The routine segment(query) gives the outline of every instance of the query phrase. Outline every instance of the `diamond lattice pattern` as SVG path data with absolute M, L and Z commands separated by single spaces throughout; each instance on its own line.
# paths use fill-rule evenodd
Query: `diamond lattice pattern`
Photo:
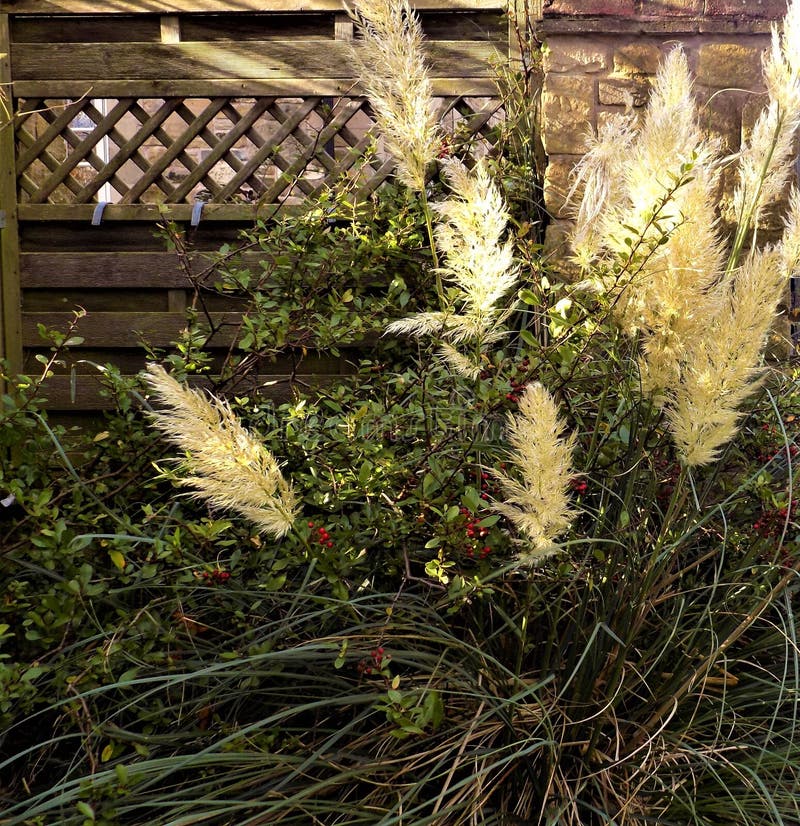
M 18 101 L 17 139 L 18 145 L 17 175 L 20 201 L 33 204 L 62 203 L 89 203 L 100 200 L 126 204 L 191 202 L 198 199 L 216 202 L 297 202 L 345 176 L 359 176 L 359 188 L 372 192 L 391 174 L 393 163 L 382 153 L 368 104 L 362 98 L 298 98 L 113 98 L 77 100 L 26 99 Z M 495 127 L 500 118 L 496 101 L 486 98 L 438 98 L 443 127 L 478 155 L 490 151 Z

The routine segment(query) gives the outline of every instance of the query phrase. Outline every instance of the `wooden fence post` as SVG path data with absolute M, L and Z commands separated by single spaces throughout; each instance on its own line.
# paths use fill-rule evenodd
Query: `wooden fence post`
M 17 213 L 16 173 L 13 98 L 11 83 L 9 14 L 0 14 L 0 89 L 4 111 L 0 128 L 0 356 L 8 361 L 11 376 L 22 371 L 22 349 L 19 245 Z M 0 391 L 5 392 L 7 388 L 0 386 Z

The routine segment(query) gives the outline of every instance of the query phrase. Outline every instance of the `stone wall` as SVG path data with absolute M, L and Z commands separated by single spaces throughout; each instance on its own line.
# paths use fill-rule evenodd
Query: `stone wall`
M 587 133 L 613 114 L 642 108 L 646 102 L 650 83 L 662 55 L 680 41 L 683 45 L 696 80 L 695 88 L 704 126 L 723 138 L 727 150 L 736 152 L 745 133 L 764 103 L 760 58 L 769 41 L 771 25 L 786 12 L 786 0 L 545 0 L 539 30 L 546 47 L 543 105 L 543 137 L 549 161 L 545 185 L 545 201 L 554 220 L 549 232 L 550 242 L 559 240 L 567 213 L 563 206 L 571 169 L 582 153 Z

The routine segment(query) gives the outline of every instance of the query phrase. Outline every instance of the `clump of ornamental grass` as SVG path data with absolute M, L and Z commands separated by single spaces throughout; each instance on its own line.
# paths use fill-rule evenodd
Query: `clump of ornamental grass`
M 769 100 L 739 158 L 739 181 L 734 196 L 737 225 L 733 240 L 724 237 L 714 206 L 722 158 L 718 146 L 701 131 L 685 54 L 679 46 L 672 50 L 660 67 L 641 127 L 620 120 L 602 129 L 577 171 L 577 184 L 585 188 L 571 240 L 575 258 L 587 273 L 583 285 L 603 294 L 621 328 L 639 341 L 641 383 L 665 411 L 681 460 L 688 468 L 712 463 L 737 432 L 742 404 L 759 387 L 759 360 L 797 258 L 797 197 L 793 195 L 783 240 L 759 249 L 753 231 L 767 205 L 782 191 L 790 173 L 790 149 L 800 118 L 800 5 L 790 5 L 782 35 L 776 29 L 763 65 Z M 749 251 L 742 253 L 746 240 L 752 241 Z
M 290 532 L 299 511 L 299 503 L 291 485 L 284 477 L 279 464 L 273 455 L 258 438 L 244 427 L 226 402 L 185 387 L 175 380 L 160 365 L 150 364 L 147 370 L 147 380 L 157 401 L 163 408 L 153 412 L 153 423 L 168 440 L 185 451 L 185 457 L 179 460 L 181 470 L 189 474 L 176 480 L 179 485 L 193 488 L 193 497 L 205 500 L 214 507 L 237 512 L 248 520 L 262 532 L 279 538 Z

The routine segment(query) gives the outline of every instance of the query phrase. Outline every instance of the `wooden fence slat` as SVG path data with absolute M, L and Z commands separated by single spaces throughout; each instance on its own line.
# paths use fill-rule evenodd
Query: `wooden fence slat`
M 61 375 L 53 376 L 42 385 L 41 395 L 47 399 L 47 406 L 50 410 L 69 411 L 100 411 L 113 409 L 115 405 L 113 398 L 101 396 L 100 392 L 103 388 L 101 377 L 94 373 L 81 373 L 73 377 Z M 297 374 L 292 382 L 286 374 L 262 374 L 248 379 L 237 392 L 248 393 L 258 388 L 261 395 L 278 403 L 288 401 L 294 397 L 294 386 L 323 388 L 341 381 L 341 374 Z M 203 376 L 189 381 L 193 387 L 209 388 L 212 382 Z
M 90 312 L 77 324 L 77 334 L 84 338 L 83 347 L 142 348 L 142 339 L 152 346 L 163 347 L 169 346 L 186 326 L 186 316 L 182 313 L 158 312 Z M 63 331 L 67 329 L 74 316 L 70 312 L 26 313 L 22 312 L 22 336 L 25 347 L 34 347 L 43 345 L 37 330 L 37 323 Z M 225 325 L 214 335 L 214 346 L 227 347 L 234 343 L 241 319 L 240 313 L 211 313 L 215 323 Z
M 21 285 L 23 289 L 92 289 L 139 288 L 143 289 L 164 288 L 187 288 L 189 284 L 174 252 L 52 252 L 22 253 L 20 257 Z M 196 252 L 188 254 L 194 275 L 199 277 L 207 272 L 215 259 L 214 255 Z M 244 266 L 251 267 L 254 273 L 260 272 L 259 262 L 265 257 L 261 252 L 244 252 L 237 257 L 237 261 Z
M 160 206 L 155 204 L 108 204 L 103 213 L 103 223 L 117 221 L 127 221 L 156 223 L 164 219 L 169 219 L 180 222 L 188 222 L 191 218 L 193 204 L 169 204 Z M 88 224 L 94 215 L 95 204 L 31 204 L 21 203 L 18 208 L 20 220 L 42 222 L 76 221 Z M 203 223 L 210 221 L 243 222 L 252 221 L 259 217 L 267 217 L 272 214 L 275 208 L 275 204 L 268 204 L 258 209 L 257 204 L 208 204 L 203 208 L 202 219 Z
M 97 288 L 174 288 L 187 286 L 186 278 L 180 269 L 174 253 L 131 252 L 89 252 L 71 253 L 48 252 L 44 253 L 22 253 L 20 260 L 22 289 Z M 197 256 L 198 264 L 202 267 L 205 259 Z
M 363 88 L 351 78 L 315 77 L 306 73 L 299 78 L 249 78 L 188 80 L 182 79 L 97 80 L 93 79 L 14 81 L 12 85 L 14 96 L 20 98 L 46 97 L 53 98 L 77 98 L 89 95 L 100 98 L 136 97 L 145 98 L 228 96 L 226 97 L 302 97 L 317 95 L 330 97 L 363 95 Z M 472 76 L 457 77 L 445 76 L 431 78 L 432 95 L 437 96 L 466 96 L 481 97 L 497 95 L 497 84 L 486 74 L 485 67 L 483 71 Z
M 353 78 L 353 69 L 348 42 L 331 40 L 323 41 L 274 41 L 150 43 L 55 43 L 42 50 L 41 44 L 16 44 L 12 56 L 12 71 L 15 82 L 40 80 L 61 81 L 100 78 L 105 80 L 224 79 L 293 79 L 310 76 L 324 78 Z M 473 77 L 485 74 L 488 61 L 498 52 L 494 44 L 481 41 L 431 41 L 426 44 L 432 77 Z M 93 88 L 91 94 L 98 97 L 97 90 Z
M 0 4 L 0 11 L 11 14 L 28 15 L 89 14 L 142 14 L 274 12 L 278 11 L 299 13 L 316 11 L 339 12 L 343 9 L 341 0 L 3 0 Z M 415 0 L 411 6 L 419 10 L 470 11 L 502 9 L 504 4 L 496 0 Z
M 21 331 L 21 303 L 19 269 L 19 238 L 17 222 L 17 196 L 15 166 L 15 140 L 13 124 L 4 122 L 0 127 L 0 209 L 2 213 L 0 224 L 0 306 L 0 358 L 7 359 L 12 376 L 22 370 L 23 338 Z M 5 91 L 11 78 L 9 52 L 9 20 L 7 14 L 0 14 L 0 87 L 0 91 Z M 5 392 L 4 382 L 0 381 L 0 391 Z M 11 111 L 12 104 L 3 102 Z

